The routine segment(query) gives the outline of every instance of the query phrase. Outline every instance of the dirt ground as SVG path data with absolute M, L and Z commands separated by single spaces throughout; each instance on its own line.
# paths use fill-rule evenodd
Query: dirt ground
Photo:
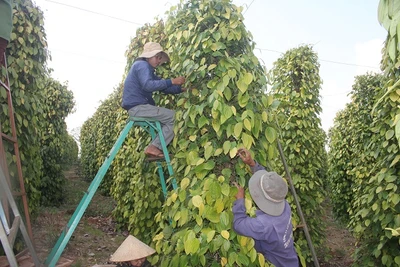
M 342 225 L 335 221 L 333 216 L 331 207 L 327 201 L 324 204 L 326 214 L 324 218 L 326 225 L 326 239 L 325 244 L 328 250 L 327 254 L 319 253 L 318 256 L 319 262 L 321 267 L 342 267 L 349 266 L 353 263 L 352 256 L 355 250 L 355 239 L 347 229 Z
M 98 264 L 107 264 L 110 256 L 124 240 L 128 233 L 115 230 L 115 224 L 112 219 L 111 214 L 115 204 L 111 198 L 102 196 L 98 191 L 92 200 L 63 253 L 61 257 L 73 260 L 72 267 L 88 267 Z M 69 171 L 65 173 L 67 180 L 66 192 L 67 198 L 65 204 L 58 208 L 43 208 L 39 216 L 32 221 L 34 237 L 34 242 L 39 258 L 44 262 L 57 240 L 61 232 L 71 217 L 89 184 L 80 177 L 76 166 Z M 350 266 L 352 262 L 351 255 L 353 253 L 355 241 L 347 230 L 333 219 L 329 203 L 325 203 L 326 215 L 324 219 L 327 225 L 326 235 L 327 235 L 326 245 L 329 251 L 325 253 L 318 252 L 318 258 L 321 267 L 341 267 Z
M 128 233 L 115 230 L 115 224 L 111 217 L 111 213 L 114 208 L 114 203 L 112 198 L 103 196 L 97 191 L 85 213 L 75 230 L 62 255 L 63 258 L 73 260 L 72 267 L 88 267 L 97 264 L 107 264 L 110 256 L 124 240 Z M 55 244 L 58 239 L 61 232 L 67 224 L 88 187 L 89 183 L 83 180 L 79 175 L 77 167 L 73 167 L 70 171 L 64 172 L 67 179 L 66 194 L 67 198 L 64 204 L 58 208 L 43 208 L 39 215 L 32 223 L 34 238 L 34 243 L 37 250 L 38 257 L 44 262 L 50 253 Z

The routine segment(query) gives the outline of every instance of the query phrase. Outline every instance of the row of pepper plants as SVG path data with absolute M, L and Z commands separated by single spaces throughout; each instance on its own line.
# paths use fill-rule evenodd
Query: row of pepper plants
M 0 87 L 0 118 L 2 131 L 7 135 L 11 135 L 10 120 L 10 115 L 15 116 L 16 128 L 25 187 L 28 195 L 30 212 L 34 215 L 39 211 L 40 205 L 59 205 L 64 199 L 62 186 L 64 182 L 63 169 L 67 165 L 77 161 L 78 147 L 72 137 L 68 135 L 65 119 L 73 110 L 74 104 L 73 93 L 67 89 L 67 85 L 51 78 L 51 71 L 48 67 L 47 63 L 50 58 L 50 54 L 48 50 L 44 25 L 44 19 L 42 11 L 30 0 L 25 1 L 15 0 L 13 4 L 13 28 L 10 41 L 6 52 L 9 69 L 1 68 L 1 76 L 4 80 L 8 70 L 14 114 L 9 114 L 6 89 Z M 10 173 L 11 179 L 16 190 L 19 190 L 15 153 L 12 143 L 4 141 L 6 155 Z
M 351 102 L 336 116 L 334 126 L 330 131 L 329 156 L 329 180 L 334 210 L 338 218 L 346 222 L 358 241 L 358 245 L 354 257 L 354 266 L 400 266 L 400 182 L 399 178 L 400 172 L 400 155 L 399 151 L 400 143 L 400 73 L 399 69 L 400 63 L 399 31 L 400 27 L 400 5 L 399 1 L 381 0 L 378 9 L 378 20 L 388 32 L 383 50 L 381 65 L 383 74 L 368 74 L 356 77 L 351 96 Z
M 232 228 L 232 205 L 237 189 L 230 183 L 236 180 L 244 186 L 251 175 L 250 171 L 236 156 L 237 149 L 243 147 L 248 148 L 259 163 L 286 176 L 277 149 L 278 138 L 282 142 L 303 210 L 306 215 L 314 243 L 321 248 L 323 241 L 323 225 L 320 216 L 315 216 L 323 213 L 321 206 L 324 194 L 322 190 L 326 166 L 325 136 L 321 128 L 319 116 L 320 111 L 319 94 L 321 82 L 317 57 L 311 47 L 305 46 L 288 52 L 276 64 L 274 73 L 268 73 L 253 52 L 255 45 L 243 22 L 242 7 L 238 7 L 228 0 L 194 0 L 184 1 L 168 10 L 166 21 L 157 18 L 154 24 L 147 24 L 138 29 L 126 53 L 127 60 L 126 75 L 135 58 L 141 53 L 144 44 L 150 41 L 159 42 L 170 55 L 171 62 L 157 68 L 157 74 L 165 78 L 181 75 L 186 77 L 188 91 L 179 95 L 155 95 L 156 104 L 176 111 L 175 137 L 168 150 L 175 156 L 172 162 L 179 188 L 169 192 L 167 199 L 163 197 L 155 163 L 145 163 L 144 149 L 150 141 L 150 136 L 138 127 L 132 129 L 104 179 L 103 191 L 112 195 L 117 204 L 113 215 L 121 227 L 125 227 L 134 235 L 155 248 L 158 253 L 150 260 L 155 266 L 269 266 L 262 255 L 255 251 L 253 240 L 236 234 Z M 123 84 L 122 80 L 92 117 L 84 123 L 81 131 L 82 161 L 86 176 L 92 179 L 128 120 L 127 112 L 120 107 Z M 300 227 L 296 232 L 296 248 L 303 263 L 311 260 L 310 253 Z M 289 194 L 288 199 L 293 209 L 293 221 L 296 226 L 300 224 L 293 201 L 293 196 Z M 247 192 L 246 206 L 250 215 L 254 215 L 255 206 Z M 290 67 L 286 68 L 284 61 L 290 61 Z M 290 91 L 290 98 L 284 97 Z M 295 84 L 296 90 L 290 89 Z

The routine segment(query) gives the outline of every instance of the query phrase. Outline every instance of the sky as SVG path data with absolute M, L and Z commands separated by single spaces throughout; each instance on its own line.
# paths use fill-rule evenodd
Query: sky
M 251 33 L 256 44 L 255 54 L 269 71 L 272 67 L 274 62 L 288 50 L 303 45 L 312 45 L 319 58 L 320 68 L 320 76 L 323 82 L 321 89 L 321 106 L 323 111 L 320 115 L 323 130 L 328 131 L 333 125 L 333 121 L 337 112 L 343 109 L 350 100 L 347 94 L 351 91 L 355 76 L 371 72 L 380 72 L 381 51 L 388 32 L 377 21 L 377 11 L 379 0 L 287 0 L 283 1 L 271 0 L 233 0 L 234 4 L 244 7 L 244 23 L 247 29 Z M 47 64 L 53 69 L 52 77 L 63 83 L 68 83 L 68 88 L 73 92 L 76 104 L 74 113 L 68 116 L 66 120 L 68 131 L 76 134 L 83 123 L 92 116 L 102 101 L 106 99 L 122 81 L 126 63 L 125 53 L 138 28 L 146 23 L 154 23 L 157 16 L 163 18 L 167 10 L 177 4 L 180 0 L 151 0 L 139 1 L 117 0 L 109 1 L 87 0 L 35 0 L 36 5 L 43 11 L 45 19 L 45 28 L 51 59 Z

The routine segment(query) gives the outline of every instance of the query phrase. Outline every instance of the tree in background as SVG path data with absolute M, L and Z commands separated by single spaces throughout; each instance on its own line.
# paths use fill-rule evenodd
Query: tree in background
M 283 149 L 296 191 L 299 196 L 301 206 L 307 222 L 314 245 L 321 246 L 324 240 L 324 225 L 322 220 L 323 210 L 321 204 L 325 198 L 324 185 L 326 181 L 327 157 L 325 149 L 326 135 L 321 126 L 320 114 L 322 110 L 320 104 L 320 93 L 322 81 L 319 75 L 319 65 L 317 55 L 310 46 L 301 46 L 288 51 L 275 62 L 270 73 L 273 86 L 272 91 L 274 98 L 280 102 L 277 121 L 280 127 L 279 139 L 281 140 Z M 303 237 L 297 243 L 301 248 L 304 255 L 310 254 L 307 244 Z M 284 171 L 282 165 L 278 160 L 276 167 L 283 175 Z M 292 205 L 292 210 L 296 209 L 292 197 L 288 198 Z M 295 220 L 299 225 L 300 219 L 295 215 Z M 296 234 L 303 235 L 303 231 L 299 229 Z
M 389 0 L 381 0 L 379 4 L 378 17 L 381 24 L 388 30 L 388 34 L 383 51 L 382 64 L 383 78 L 366 76 L 358 79 L 358 83 L 353 87 L 354 95 L 353 101 L 344 112 L 353 112 L 344 118 L 351 120 L 335 123 L 335 127 L 342 127 L 345 123 L 349 129 L 353 147 L 349 149 L 349 145 L 337 140 L 331 140 L 335 148 L 331 158 L 340 156 L 341 151 L 353 157 L 347 166 L 339 167 L 345 170 L 349 179 L 354 179 L 352 200 L 351 204 L 347 209 L 349 216 L 349 226 L 358 240 L 359 245 L 355 253 L 355 266 L 389 266 L 400 265 L 399 243 L 400 215 L 400 182 L 398 178 L 400 174 L 399 153 L 400 123 L 400 113 L 399 104 L 400 100 L 399 41 L 398 30 L 400 26 L 398 19 L 400 15 L 400 2 Z M 334 137 L 341 138 L 337 133 L 343 129 L 334 128 L 332 132 Z M 335 187 L 343 187 L 340 180 L 335 181 L 340 184 Z M 335 166 L 331 166 L 331 171 L 338 171 Z M 339 174 L 334 173 L 332 177 L 337 178 Z
M 333 205 L 333 210 L 336 218 L 347 224 L 353 214 L 352 204 L 359 198 L 367 179 L 374 175 L 372 167 L 375 163 L 375 158 L 370 153 L 368 147 L 371 137 L 375 134 L 371 131 L 370 126 L 373 122 L 373 117 L 371 113 L 377 94 L 381 89 L 383 75 L 374 74 L 365 74 L 367 75 L 357 76 L 351 92 L 351 103 L 347 104 L 344 110 L 338 113 L 334 122 L 334 126 L 330 129 L 328 182 L 329 181 L 328 192 Z
M 400 109 L 399 105 L 400 99 L 400 60 L 399 35 L 400 23 L 398 19 L 400 15 L 400 2 L 391 0 L 381 0 L 378 9 L 378 19 L 388 32 L 388 36 L 384 47 L 381 67 L 384 72 L 385 82 L 378 93 L 372 110 L 373 122 L 370 128 L 374 134 L 368 145 L 369 154 L 374 156 L 376 163 L 370 167 L 370 171 L 374 174 L 363 187 L 359 198 L 353 203 L 353 215 L 350 224 L 360 241 L 360 245 L 355 254 L 357 266 L 365 266 L 382 265 L 387 266 L 400 265 L 399 245 L 400 241 L 398 233 L 400 229 L 400 179 L 400 163 L 399 143 L 400 137 Z
M 15 0 L 13 8 L 13 30 L 7 51 L 8 71 L 12 96 L 18 141 L 22 166 L 22 170 L 29 201 L 30 213 L 36 213 L 42 199 L 52 199 L 54 194 L 59 194 L 60 187 L 54 191 L 41 191 L 42 186 L 47 187 L 46 180 L 43 184 L 42 177 L 59 177 L 60 172 L 54 172 L 51 166 L 45 167 L 43 162 L 52 162 L 54 154 L 49 152 L 48 148 L 54 144 L 60 145 L 60 149 L 67 149 L 62 141 L 67 136 L 65 125 L 61 126 L 66 115 L 67 109 L 71 111 L 73 104 L 71 92 L 49 77 L 51 71 L 47 68 L 48 52 L 42 11 L 30 1 Z M 10 134 L 10 123 L 7 109 L 6 94 L 5 90 L 0 88 L 0 119 L 3 133 Z M 6 154 L 12 179 L 16 180 L 15 160 L 13 148 L 5 142 L 6 148 Z M 63 107 L 65 104 L 67 108 L 60 111 L 54 110 L 54 106 Z M 55 94 L 60 94 L 58 100 L 54 98 Z M 67 103 L 60 103 L 56 101 L 67 101 Z M 3 75 L 6 69 L 2 69 Z M 62 92 L 56 93 L 57 89 Z M 53 132 L 54 128 L 58 130 Z
M 67 89 L 67 85 L 62 85 L 57 81 L 47 77 L 47 81 L 44 87 L 44 94 L 46 97 L 43 102 L 43 106 L 42 115 L 44 119 L 41 140 L 41 153 L 43 161 L 43 174 L 41 181 L 40 191 L 43 192 L 42 197 L 42 204 L 47 205 L 57 205 L 61 204 L 64 198 L 63 193 L 63 187 L 65 184 L 65 178 L 63 172 L 66 162 L 64 157 L 67 152 L 72 150 L 75 154 L 70 157 L 77 159 L 77 155 L 76 144 L 74 140 L 68 139 L 68 134 L 65 119 L 71 112 L 74 106 L 73 96 L 72 92 Z M 72 140 L 75 145 L 67 146 Z

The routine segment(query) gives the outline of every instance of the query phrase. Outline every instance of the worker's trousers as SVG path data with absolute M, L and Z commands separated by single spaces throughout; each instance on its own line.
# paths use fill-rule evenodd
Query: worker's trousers
M 149 118 L 154 119 L 160 121 L 161 126 L 166 145 L 170 143 L 174 137 L 174 130 L 173 132 L 174 124 L 174 119 L 175 111 L 161 107 L 154 106 L 149 104 L 139 105 L 132 108 L 128 112 L 131 117 L 136 117 Z M 162 150 L 160 139 L 158 133 L 156 138 L 150 143 L 155 146 L 159 149 Z

